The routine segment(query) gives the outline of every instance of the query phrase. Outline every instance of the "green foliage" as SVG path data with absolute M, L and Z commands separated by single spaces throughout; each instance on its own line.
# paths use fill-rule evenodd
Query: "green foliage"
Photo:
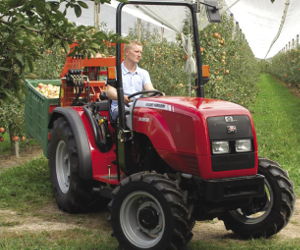
M 6 101 L 0 100 L 0 127 L 4 127 L 9 133 L 11 137 L 15 135 L 24 135 L 23 126 L 24 128 L 24 104 L 11 92 L 7 92 L 8 96 L 8 97 Z
M 296 87 L 300 87 L 300 46 L 296 49 L 290 50 L 286 52 L 281 52 L 272 58 L 268 62 L 266 69 L 266 71 L 270 73 L 283 81 L 292 85 Z
M 212 24 L 200 32 L 200 36 L 201 52 L 203 63 L 210 65 L 211 71 L 210 81 L 205 86 L 205 96 L 212 98 L 222 99 L 238 103 L 242 105 L 247 106 L 254 101 L 257 93 L 255 84 L 258 78 L 259 69 L 258 62 L 255 58 L 251 50 L 240 29 L 234 26 L 233 20 L 227 16 L 223 16 L 221 24 Z M 141 66 L 149 71 L 154 86 L 168 95 L 180 95 L 187 96 L 189 93 L 189 84 L 194 85 L 194 76 L 190 76 L 184 71 L 186 60 L 186 56 L 181 43 L 179 34 L 176 42 L 170 42 L 166 40 L 162 40 L 157 32 L 148 33 L 146 28 L 142 26 L 141 40 L 144 45 L 143 51 L 143 59 L 141 62 Z M 187 35 L 190 31 L 189 22 L 186 20 L 182 31 Z M 138 39 L 133 31 L 129 39 Z M 191 94 L 195 96 L 195 91 L 193 88 Z
M 78 26 L 69 22 L 65 15 L 68 9 L 73 8 L 77 17 L 81 16 L 81 8 L 87 8 L 85 1 L 69 0 L 60 0 L 54 1 L 38 0 L 2 0 L 0 3 L 0 62 L 0 99 L 7 98 L 7 90 L 9 89 L 14 92 L 20 92 L 25 68 L 32 70 L 34 61 L 40 57 L 46 49 L 58 44 L 63 47 L 68 51 L 69 45 L 75 41 L 81 45 L 75 49 L 74 53 L 79 52 L 84 55 L 88 55 L 99 52 L 105 45 L 100 41 L 114 41 L 118 38 L 114 35 L 97 31 L 94 27 Z M 110 2 L 107 0 L 97 0 L 97 2 Z
M 210 97 L 231 101 L 246 106 L 253 102 L 257 93 L 255 84 L 258 78 L 259 69 L 258 66 L 258 62 L 255 58 L 243 34 L 239 28 L 234 26 L 234 22 L 232 18 L 224 15 L 221 23 L 210 25 L 202 31 L 200 33 L 200 41 L 202 49 L 203 63 L 210 65 L 211 73 L 210 80 L 206 86 L 206 95 Z
M 66 58 L 67 53 L 65 51 L 61 46 L 57 45 L 53 45 L 52 47 L 44 50 L 41 57 L 40 57 L 34 62 L 33 67 L 33 71 L 26 71 L 25 75 L 26 79 L 59 79 L 60 77 L 60 72 L 62 71 Z
M 20 132 L 23 124 L 22 118 L 23 110 L 22 104 L 24 101 L 24 76 L 29 76 L 28 73 L 34 71 L 39 73 L 29 77 L 53 78 L 57 78 L 62 66 L 62 57 L 69 51 L 69 45 L 75 41 L 79 44 L 73 52 L 89 56 L 94 53 L 100 52 L 106 47 L 103 41 L 114 41 L 118 40 L 116 35 L 97 31 L 94 27 L 78 26 L 68 21 L 66 17 L 66 13 L 68 9 L 73 9 L 78 18 L 81 14 L 81 8 L 87 8 L 87 4 L 83 1 L 73 0 L 56 0 L 51 1 L 43 0 L 2 0 L 0 3 L 0 101 L 1 99 L 0 125 L 5 127 L 9 130 L 10 136 Z M 108 0 L 97 0 L 98 3 L 111 2 Z M 45 55 L 49 56 L 48 60 L 42 60 Z M 63 48 L 64 52 L 60 49 Z
M 148 70 L 151 76 L 151 80 L 157 89 L 164 92 L 168 95 L 183 96 L 187 95 L 187 91 L 188 83 L 187 84 L 188 74 L 184 70 L 184 54 L 178 43 L 174 42 L 167 42 L 166 40 L 160 41 L 155 40 L 157 39 L 150 39 L 143 42 L 144 46 L 143 59 L 141 66 Z

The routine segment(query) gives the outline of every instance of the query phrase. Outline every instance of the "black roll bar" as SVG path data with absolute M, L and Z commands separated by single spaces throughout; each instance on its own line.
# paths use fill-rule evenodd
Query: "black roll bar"
M 124 2 L 119 4 L 117 8 L 116 17 L 116 33 L 121 37 L 121 26 L 122 8 L 126 5 L 155 5 L 178 6 L 183 6 L 187 7 L 191 10 L 193 27 L 193 32 L 195 48 L 196 52 L 197 74 L 197 79 L 196 83 L 197 91 L 197 97 L 204 97 L 204 83 L 202 79 L 202 63 L 200 53 L 200 44 L 198 30 L 198 26 L 196 14 L 196 8 L 197 10 L 196 4 L 193 4 L 185 2 L 173 2 L 155 1 L 151 2 L 145 1 L 130 1 Z M 118 97 L 119 119 L 119 123 L 120 129 L 126 129 L 125 113 L 124 94 L 122 81 L 121 60 L 121 46 L 119 41 L 116 46 L 116 58 L 117 80 L 117 91 Z

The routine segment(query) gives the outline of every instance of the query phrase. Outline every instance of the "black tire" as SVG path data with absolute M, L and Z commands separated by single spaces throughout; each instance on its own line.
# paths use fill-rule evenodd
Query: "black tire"
M 255 209 L 251 210 L 247 209 L 247 211 L 240 209 L 227 212 L 220 218 L 223 220 L 227 230 L 231 230 L 236 234 L 243 238 L 250 238 L 269 237 L 279 232 L 288 222 L 294 210 L 295 197 L 292 183 L 289 179 L 287 172 L 281 169 L 278 163 L 264 158 L 259 158 L 259 167 L 258 172 L 265 177 L 265 185 L 266 195 L 264 199 L 253 199 Z M 257 214 L 257 218 L 253 216 Z
M 70 213 L 87 212 L 95 209 L 100 202 L 99 198 L 93 193 L 91 181 L 86 181 L 79 177 L 79 165 L 77 147 L 73 133 L 67 121 L 62 117 L 61 117 L 54 121 L 53 129 L 51 131 L 51 139 L 49 143 L 49 149 L 48 153 L 51 178 L 54 194 L 58 207 L 62 210 Z
M 188 210 L 184 200 L 183 192 L 174 181 L 171 181 L 167 176 L 151 172 L 142 172 L 130 176 L 123 180 L 120 185 L 113 191 L 113 198 L 109 206 L 111 213 L 111 222 L 113 230 L 113 234 L 119 242 L 121 249 L 131 250 L 136 249 L 159 250 L 172 249 L 177 250 L 182 250 L 192 237 L 191 229 L 189 225 Z

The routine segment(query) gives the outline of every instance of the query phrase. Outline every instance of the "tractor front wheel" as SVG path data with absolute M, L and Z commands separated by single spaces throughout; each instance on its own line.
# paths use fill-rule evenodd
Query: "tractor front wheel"
M 155 173 L 144 172 L 132 175 L 122 181 L 120 186 L 116 188 L 113 194 L 113 198 L 109 206 L 111 211 L 111 222 L 113 230 L 113 235 L 118 239 L 121 249 L 145 249 L 150 250 L 179 249 L 183 249 L 192 236 L 192 234 L 188 223 L 189 219 L 188 210 L 184 200 L 184 196 L 182 190 L 172 181 L 166 176 Z
M 293 186 L 286 172 L 280 168 L 279 164 L 268 159 L 260 158 L 259 161 L 259 168 L 258 172 L 265 177 L 265 197 L 253 199 L 253 204 L 247 209 L 239 209 L 227 212 L 220 218 L 223 220 L 227 230 L 231 230 L 236 234 L 244 238 L 250 238 L 269 237 L 279 232 L 287 223 L 294 209 L 295 197 L 293 190 Z

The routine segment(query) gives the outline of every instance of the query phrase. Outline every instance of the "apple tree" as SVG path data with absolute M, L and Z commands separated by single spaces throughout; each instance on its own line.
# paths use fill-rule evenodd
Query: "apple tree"
M 97 30 L 93 27 L 81 26 L 77 26 L 69 21 L 66 16 L 67 10 L 74 11 L 77 17 L 80 17 L 83 8 L 88 8 L 86 1 L 72 0 L 0 0 L 0 107 L 6 111 L 0 113 L 0 121 L 6 124 L 0 124 L 0 127 L 5 126 L 11 137 L 22 129 L 22 119 L 7 119 L 14 117 L 21 117 L 23 110 L 22 104 L 24 99 L 24 77 L 25 71 L 33 70 L 33 65 L 36 60 L 42 56 L 43 52 L 54 45 L 62 47 L 67 52 L 70 44 L 76 41 L 81 45 L 77 50 L 84 55 L 88 55 L 102 51 L 105 45 L 100 41 L 116 41 L 116 35 L 105 33 Z M 110 0 L 94 0 L 94 2 L 101 3 L 110 2 Z

